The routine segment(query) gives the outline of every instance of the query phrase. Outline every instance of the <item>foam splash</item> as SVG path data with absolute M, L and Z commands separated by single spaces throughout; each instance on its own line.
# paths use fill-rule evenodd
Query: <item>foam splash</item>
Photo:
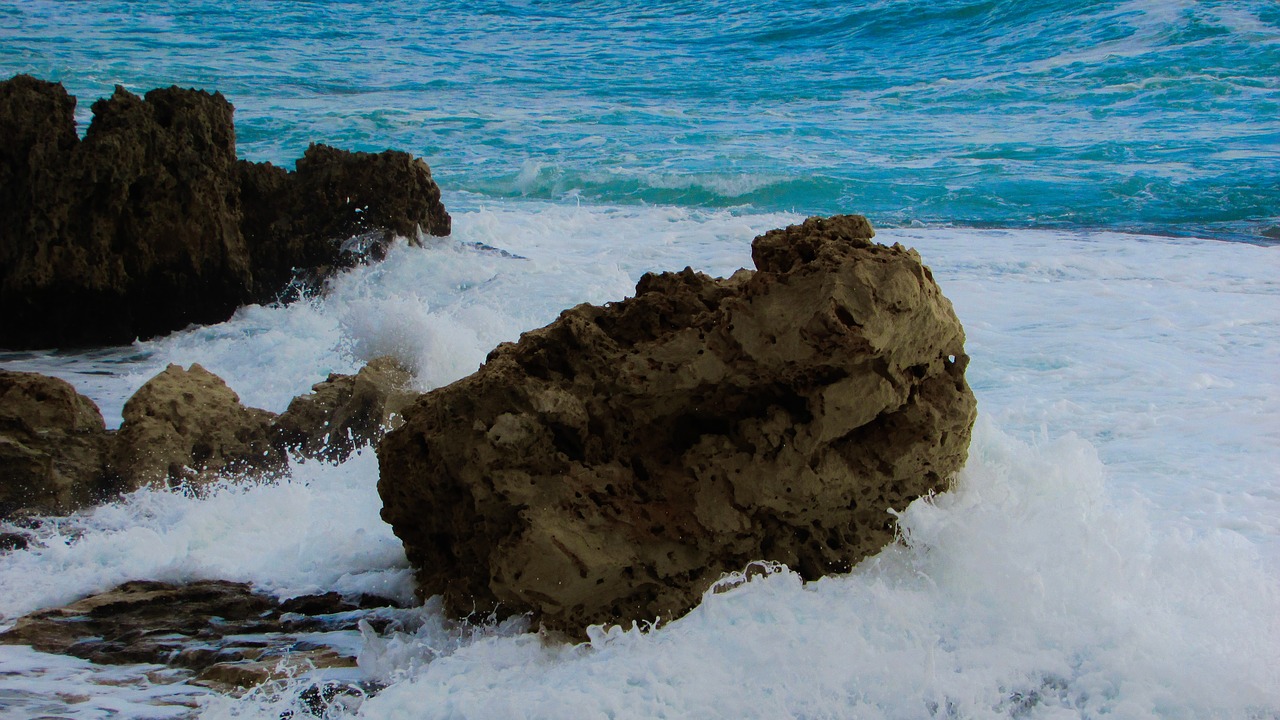
M 1106 470 L 1091 446 L 1075 437 L 1027 446 L 983 422 L 976 431 L 973 457 L 950 492 L 914 503 L 899 516 L 903 539 L 849 574 L 805 584 L 791 571 L 756 574 L 724 592 L 709 592 L 692 614 L 652 629 L 594 628 L 591 642 L 570 647 L 521 630 L 519 624 L 477 629 L 442 619 L 435 603 L 421 610 L 417 626 L 386 636 L 367 633 L 360 668 L 390 686 L 359 704 L 359 718 L 554 717 L 1033 717 L 1271 717 L 1280 712 L 1280 583 L 1263 571 L 1246 541 L 1229 532 L 1197 533 L 1185 527 L 1153 524 L 1140 498 L 1117 500 L 1106 491 Z M 274 716 L 284 705 L 221 700 L 205 707 L 205 718 Z
M 879 240 L 917 246 L 965 324 L 981 418 L 968 466 L 954 491 L 902 510 L 903 541 L 845 576 L 805 585 L 788 572 L 757 577 L 651 632 L 601 628 L 584 647 L 549 643 L 516 625 L 479 629 L 447 621 L 432 604 L 406 617 L 397 633 L 361 637 L 361 672 L 390 687 L 339 712 L 365 717 L 733 716 L 756 717 L 1280 717 L 1278 572 L 1280 379 L 1273 360 L 1280 351 L 1280 258 L 1273 249 L 1205 241 L 1093 233 L 924 229 L 882 230 Z M 27 356 L 17 367 L 60 373 L 109 408 L 169 362 L 200 362 L 224 377 L 248 404 L 276 409 L 331 371 L 352 372 L 364 358 L 389 352 L 414 366 L 423 389 L 451 381 L 479 363 L 492 346 L 551 320 L 564 306 L 624 298 L 642 272 L 687 265 L 721 276 L 749 263 L 749 238 L 797 217 L 671 208 L 609 208 L 470 200 L 472 208 L 455 212 L 455 236 L 423 248 L 395 246 L 384 263 L 343 274 L 323 298 L 287 307 L 248 307 L 225 325 L 194 329 L 101 357 Z M 282 483 L 219 488 L 202 499 L 142 491 L 117 504 L 46 524 L 32 549 L 0 555 L 0 614 L 7 620 L 136 578 L 245 580 L 280 596 L 335 590 L 410 597 L 412 579 L 398 542 L 378 517 L 376 458 L 367 452 L 338 467 L 306 462 Z M 297 697 L 283 692 L 202 705 L 207 717 L 278 717 Z M 55 669 L 5 677 L 0 693 L 29 693 L 50 676 L 90 685 L 89 675 Z M 84 705 L 80 717 L 107 716 Z
M 281 598 L 331 591 L 354 595 L 363 592 L 404 601 L 412 599 L 412 582 L 400 542 L 379 517 L 381 503 L 376 491 L 377 465 L 374 453 L 365 450 L 338 467 L 318 462 L 295 464 L 292 477 L 278 482 L 216 485 L 196 495 L 144 489 L 126 496 L 122 501 L 63 518 L 47 518 L 35 532 L 32 547 L 0 556 L 0 622 L 37 610 L 61 605 L 131 580 L 184 581 L 218 579 L 252 583 L 258 589 Z

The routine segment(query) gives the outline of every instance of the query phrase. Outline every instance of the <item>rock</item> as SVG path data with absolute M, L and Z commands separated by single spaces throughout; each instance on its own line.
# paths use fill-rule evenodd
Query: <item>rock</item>
M 288 470 L 288 450 L 301 457 L 341 462 L 357 449 L 372 444 L 400 422 L 399 411 L 418 396 L 410 390 L 411 374 L 390 358 L 376 358 L 354 375 L 335 374 L 313 387 L 313 392 L 295 399 L 283 415 L 244 406 L 223 380 L 196 363 L 187 370 L 173 364 L 143 385 L 125 404 L 121 429 L 108 432 L 97 406 L 62 380 L 42 375 L 0 370 L 0 519 L 20 514 L 64 514 L 140 487 L 193 489 L 215 480 L 270 478 Z M 17 548 L 22 536 L 0 537 L 0 550 Z
M 113 467 L 129 487 L 151 486 L 160 488 L 202 484 L 231 475 L 259 474 L 285 470 L 288 459 L 271 431 L 275 415 L 267 411 L 243 406 L 237 394 L 218 377 L 195 363 L 187 371 L 173 364 L 142 386 L 126 403 L 123 409 L 123 422 L 116 436 L 113 453 Z
M 5 517 L 19 509 L 39 513 L 66 513 L 100 499 L 112 486 L 106 463 L 108 436 L 101 413 L 92 401 L 76 392 L 70 384 L 62 380 L 33 373 L 0 370 L 0 517 Z
M 298 634 L 355 630 L 360 619 L 353 603 L 295 598 L 288 607 L 244 584 L 218 580 L 176 584 L 148 581 L 132 581 L 60 608 L 44 610 L 19 618 L 11 629 L 0 634 L 0 644 L 28 645 L 41 652 L 70 655 L 102 664 L 153 663 L 207 674 L 205 685 L 239 686 L 276 677 L 271 671 L 279 665 L 279 671 L 302 667 L 309 661 L 316 667 L 352 667 L 355 659 L 325 645 L 299 639 Z M 307 609 L 321 609 L 344 614 L 330 617 L 302 614 Z
M 313 386 L 313 393 L 296 397 L 275 423 L 277 439 L 293 452 L 302 456 L 336 463 L 344 460 L 355 450 L 377 442 L 386 431 L 399 424 L 400 420 L 398 413 L 419 395 L 410 389 L 412 374 L 391 357 L 381 357 L 371 361 L 355 375 L 331 374 L 328 379 Z
M 381 260 L 392 237 L 401 236 L 416 242 L 420 233 L 442 236 L 451 233 L 451 219 L 440 202 L 440 192 L 426 163 L 404 152 L 353 153 L 314 143 L 297 162 L 296 172 L 289 173 L 270 164 L 241 161 L 238 167 L 245 221 L 244 226 L 257 282 L 277 291 L 298 278 L 299 267 L 309 271 L 303 279 L 314 286 L 336 268 L 349 267 L 368 259 Z
M 24 534 L 9 532 L 0 532 L 0 553 L 17 550 L 23 550 L 28 548 L 30 543 L 29 539 Z
M 9 348 L 124 343 L 201 323 L 222 322 L 241 304 L 275 299 L 290 282 L 295 269 L 323 278 L 323 269 L 348 265 L 362 255 L 362 242 L 346 243 L 355 234 L 376 245 L 395 233 L 416 241 L 419 232 L 448 235 L 450 223 L 426 164 L 404 153 L 350 153 L 322 146 L 311 147 L 294 172 L 236 160 L 233 108 L 222 95 L 174 87 L 149 91 L 143 100 L 118 86 L 112 97 L 93 103 L 94 117 L 82 141 L 76 137 L 73 99 L 61 85 L 21 75 L 0 83 L 0 134 L 7 140 L 0 152 L 0 302 L 6 310 L 0 345 Z
M 446 609 L 457 615 L 530 613 L 544 628 L 582 638 L 587 625 L 676 618 L 695 605 L 715 580 L 756 560 L 783 562 L 808 579 L 845 571 L 893 539 L 893 510 L 940 489 L 965 461 L 976 404 L 965 378 L 964 330 L 915 251 L 875 244 L 864 217 L 817 219 L 762 235 L 752 245 L 757 268 L 720 281 L 692 271 L 643 276 L 633 298 L 601 307 L 582 305 L 564 312 L 556 322 L 496 348 L 476 374 L 425 395 L 404 411 L 405 424 L 380 443 L 382 515 L 403 541 L 423 597 L 442 593 Z
M 333 668 L 353 668 L 357 666 L 355 658 L 342 654 L 331 648 L 314 649 L 264 654 L 261 659 L 225 661 L 213 664 L 202 670 L 191 680 L 192 684 L 204 686 L 226 693 L 234 694 L 239 691 L 250 689 L 271 681 L 284 681 L 313 670 Z M 343 690 L 354 691 L 358 689 L 335 685 L 327 699 L 331 700 Z M 315 686 L 308 689 L 314 694 L 322 691 Z M 316 704 L 322 711 L 328 704 Z M 318 712 L 315 717 L 324 717 L 323 712 Z

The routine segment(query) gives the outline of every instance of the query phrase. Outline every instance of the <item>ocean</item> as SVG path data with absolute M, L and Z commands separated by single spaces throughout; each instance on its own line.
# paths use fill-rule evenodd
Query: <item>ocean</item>
M 0 3 L 0 76 L 26 73 L 61 82 L 77 97 L 82 131 L 92 102 L 120 84 L 135 92 L 172 84 L 220 91 L 235 105 L 239 156 L 288 166 L 314 141 L 354 150 L 403 149 L 428 160 L 454 220 L 453 236 L 393 246 L 385 261 L 337 276 L 323 296 L 285 306 L 245 306 L 230 321 L 120 347 L 0 353 L 0 367 L 59 375 L 96 401 L 113 427 L 129 394 L 169 363 L 200 363 L 225 379 L 247 404 L 278 412 L 314 383 L 388 353 L 410 366 L 424 392 L 470 374 L 494 345 L 553 320 L 564 307 L 626 298 L 643 272 L 690 267 L 720 276 L 750 264 L 750 239 L 813 214 L 865 213 L 883 241 L 917 248 L 964 323 L 979 414 L 968 464 L 949 491 L 898 509 L 899 540 L 845 575 L 806 584 L 789 571 L 757 578 L 653 629 L 599 629 L 585 645 L 547 643 L 519 623 L 461 629 L 430 603 L 409 612 L 398 634 L 349 633 L 361 664 L 348 675 L 386 688 L 329 710 L 335 718 L 1280 718 L 1280 22 L 1280 6 L 1270 0 L 997 1 L 587 2 L 62 2 L 23 0 Z M 225 487 L 202 498 L 140 490 L 118 503 L 44 524 L 36 546 L 0 555 L 0 626 L 132 579 L 245 581 L 282 598 L 332 590 L 412 599 L 412 577 L 398 541 L 379 517 L 376 457 L 368 450 L 337 466 L 306 462 L 281 482 Z M 303 712 L 288 689 L 233 698 L 150 680 L 142 669 L 101 665 L 0 645 L 0 718 L 279 718 Z

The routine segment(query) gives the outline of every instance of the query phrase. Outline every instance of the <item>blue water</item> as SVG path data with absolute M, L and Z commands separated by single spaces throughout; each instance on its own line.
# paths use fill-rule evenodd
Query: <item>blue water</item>
M 134 91 L 175 84 L 222 91 L 236 106 L 241 156 L 289 165 L 312 140 L 365 151 L 397 147 L 424 156 L 460 208 L 497 196 L 621 204 L 644 203 L 822 214 L 862 211 L 879 226 L 929 225 L 1098 228 L 1269 241 L 1280 237 L 1280 8 L 1273 0 L 1194 2 L 1164 0 L 1030 2 L 879 0 L 865 3 L 719 0 L 646 4 L 622 2 L 130 2 L 65 3 L 36 0 L 0 5 L 0 74 L 26 73 L 61 81 L 81 99 L 81 116 L 117 82 Z

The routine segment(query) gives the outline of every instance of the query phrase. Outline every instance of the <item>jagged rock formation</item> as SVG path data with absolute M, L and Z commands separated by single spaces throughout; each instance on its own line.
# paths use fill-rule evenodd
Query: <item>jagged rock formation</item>
M 316 283 L 335 268 L 349 267 L 365 259 L 381 260 L 393 235 L 417 241 L 419 232 L 443 237 L 451 232 L 451 220 L 440 202 L 440 192 L 426 163 L 404 152 L 388 151 L 376 154 L 345 151 L 322 145 L 311 145 L 291 173 L 267 163 L 238 162 L 237 169 L 244 220 L 242 225 L 257 286 L 267 295 L 279 292 L 295 278 Z
M 441 594 L 452 613 L 530 613 L 546 627 L 581 637 L 588 624 L 670 619 L 688 611 L 719 576 L 757 560 L 783 561 L 807 579 L 844 571 L 893 539 L 892 510 L 942 488 L 966 458 L 976 402 L 965 380 L 964 330 L 915 251 L 872 243 L 873 230 L 863 217 L 843 215 L 769 232 L 753 242 L 754 271 L 719 280 L 687 270 L 642 277 L 634 298 L 600 307 L 582 305 L 564 312 L 554 323 L 495 349 L 477 374 L 430 393 L 404 411 L 405 424 L 379 444 L 383 516 L 403 541 L 424 596 Z
M 0 348 L 124 343 L 201 323 L 223 321 L 241 304 L 275 299 L 299 270 L 315 278 L 377 246 L 395 233 L 416 240 L 418 232 L 448 235 L 451 223 L 426 164 L 402 152 L 350 153 L 322 146 L 312 146 L 294 171 L 236 160 L 233 108 L 222 95 L 174 87 L 149 91 L 143 100 L 118 86 L 113 96 L 93 103 L 94 117 L 82 141 L 76 136 L 73 98 L 59 85 L 20 75 L 0 83 L 0 246 L 0 303 L 6 310 L 0 330 Z
M 247 474 L 259 475 L 285 469 L 287 458 L 280 444 L 273 440 L 272 426 L 276 417 L 274 413 L 242 405 L 237 394 L 220 378 L 198 364 L 193 364 L 187 371 L 173 364 L 144 384 L 126 403 L 123 409 L 123 422 L 114 439 L 112 463 L 114 470 L 133 487 L 149 486 L 154 487 L 198 486 L 215 479 Z
M 371 361 L 355 375 L 332 374 L 324 381 L 313 386 L 313 393 L 296 397 L 276 421 L 274 431 L 280 442 L 297 455 L 333 462 L 341 462 L 357 449 L 376 443 L 390 429 L 399 425 L 399 412 L 419 396 L 410 387 L 411 373 L 391 357 L 381 357 Z
M 87 398 L 79 394 L 66 381 L 37 374 L 0 370 L 0 518 L 20 509 L 38 513 L 64 513 L 103 497 L 111 489 L 106 465 L 107 439 L 104 421 L 98 408 Z M 6 545 L 19 548 L 23 542 L 19 535 L 0 542 L 0 550 Z

